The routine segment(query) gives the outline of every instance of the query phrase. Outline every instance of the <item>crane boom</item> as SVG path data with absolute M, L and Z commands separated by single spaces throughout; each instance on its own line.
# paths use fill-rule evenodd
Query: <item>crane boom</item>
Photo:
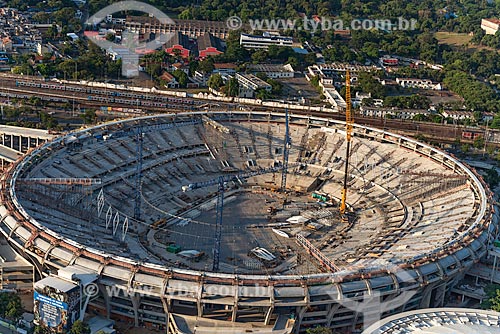
M 340 213 L 344 221 L 345 218 L 347 193 L 348 173 L 348 169 L 350 153 L 350 149 L 352 137 L 352 132 L 354 120 L 352 116 L 351 94 L 350 89 L 350 74 L 348 70 L 346 72 L 346 152 L 345 161 L 344 180 L 342 192 L 341 196 Z

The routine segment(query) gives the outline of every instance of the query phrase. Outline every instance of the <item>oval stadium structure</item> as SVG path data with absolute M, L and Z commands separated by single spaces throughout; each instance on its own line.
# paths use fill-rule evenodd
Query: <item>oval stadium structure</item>
M 480 176 L 450 155 L 417 141 L 381 130 L 355 125 L 348 171 L 347 222 L 338 215 L 338 204 L 344 178 L 345 150 L 345 124 L 328 118 L 327 114 L 316 116 L 293 114 L 289 115 L 289 134 L 291 141 L 285 150 L 285 114 L 270 112 L 232 112 L 228 113 L 192 113 L 155 116 L 111 122 L 58 137 L 29 152 L 4 174 L 1 185 L 0 230 L 12 246 L 35 265 L 41 278 L 66 267 L 98 275 L 99 294 L 90 300 L 88 310 L 127 321 L 133 325 L 165 329 L 173 333 L 301 333 L 314 326 L 332 327 L 342 332 L 358 331 L 372 313 L 382 312 L 384 316 L 414 309 L 443 306 L 446 294 L 468 269 L 484 255 L 497 228 L 491 195 Z M 288 173 L 284 174 L 284 150 L 289 152 Z M 214 267 L 214 249 L 219 249 L 218 265 Z M 224 191 L 223 204 L 216 195 L 222 187 Z M 282 192 L 282 181 L 288 191 Z

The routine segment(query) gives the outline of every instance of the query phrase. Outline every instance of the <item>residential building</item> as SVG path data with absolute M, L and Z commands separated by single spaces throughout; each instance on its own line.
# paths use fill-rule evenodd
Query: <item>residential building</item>
M 47 32 L 48 29 L 55 27 L 59 33 L 61 27 L 54 24 L 44 24 L 32 23 L 30 14 L 25 15 L 12 8 L 0 8 L 0 51 L 11 53 L 12 52 L 22 52 L 25 50 L 31 52 L 37 52 L 37 44 L 42 42 L 42 35 Z
M 267 77 L 275 79 L 280 78 L 293 78 L 295 73 L 293 67 L 289 64 L 284 65 L 282 64 L 252 64 L 247 66 L 247 70 L 253 73 L 264 73 Z
M 164 47 L 167 54 L 174 55 L 178 55 L 184 58 L 188 58 L 190 54 L 190 47 L 191 45 L 188 36 L 180 32 L 177 32 L 172 34 L 171 38 L 165 43 Z
M 435 90 L 442 90 L 442 85 L 439 83 L 434 83 L 430 80 L 426 79 L 406 78 L 396 78 L 396 83 L 405 88 L 417 88 Z
M 166 72 L 164 72 L 159 78 L 165 82 L 165 87 L 168 88 L 179 88 L 179 84 L 175 77 L 170 73 Z
M 170 66 L 169 70 L 172 72 L 176 70 L 181 70 L 187 74 L 189 74 L 189 67 L 185 64 L 177 62 L 171 65 Z
M 382 66 L 398 66 L 399 64 L 399 59 L 390 57 L 383 57 L 379 59 Z
M 210 33 L 206 33 L 197 38 L 198 50 L 198 57 L 201 59 L 211 56 L 215 56 L 224 53 L 224 48 L 221 40 Z
M 500 28 L 500 19 L 492 18 L 488 18 L 486 19 L 482 19 L 481 22 L 481 29 L 483 29 L 484 30 L 486 34 L 495 35 Z
M 334 85 L 333 84 L 333 78 L 321 77 L 320 82 L 319 80 L 319 85 L 322 89 L 323 94 L 328 102 L 333 106 L 337 108 L 344 109 L 347 107 L 346 103 L 344 99 L 336 89 Z
M 106 50 L 106 54 L 113 60 L 115 61 L 121 59 L 126 56 L 130 54 L 132 52 L 127 48 L 123 48 L 125 47 L 120 48 L 116 47 L 110 47 L 110 48 Z
M 206 74 L 200 71 L 195 71 L 194 75 L 192 78 L 192 80 L 200 86 L 206 86 L 209 78 L 211 76 L 208 74 Z
M 73 33 L 68 33 L 65 35 L 72 39 L 72 41 L 77 41 L 79 38 L 77 34 Z
M 371 66 L 343 63 L 331 63 L 329 64 L 322 64 L 309 66 L 308 70 L 311 74 L 313 70 L 316 71 L 322 75 L 327 76 L 345 73 L 348 69 L 351 73 L 358 72 L 372 72 L 377 71 L 382 69 L 376 66 Z
M 472 119 L 474 118 L 474 113 L 470 111 L 456 110 L 444 110 L 442 113 L 443 117 L 447 118 L 451 118 L 455 120 L 459 120 Z
M 421 114 L 422 115 L 429 116 L 433 113 L 425 109 L 403 109 L 389 108 L 373 107 L 361 106 L 360 109 L 359 114 L 366 117 L 392 118 L 405 119 L 413 119 L 417 115 Z
M 214 66 L 213 74 L 228 75 L 234 75 L 236 72 L 237 65 L 233 63 L 215 63 Z
M 242 33 L 240 37 L 240 45 L 248 49 L 256 49 L 254 48 L 267 49 L 270 45 L 281 46 L 287 46 L 292 47 L 293 43 L 292 37 L 283 36 L 277 35 L 273 35 L 265 32 L 262 36 L 252 35 Z
M 352 106 L 356 108 L 361 105 L 364 99 L 371 99 L 371 93 L 367 93 L 357 92 L 356 91 L 355 98 L 352 98 Z
M 482 120 L 485 122 L 490 122 L 494 119 L 495 113 L 491 112 L 483 112 L 482 115 Z
M 270 92 L 272 88 L 272 86 L 266 82 L 252 74 L 236 73 L 235 77 L 239 84 L 239 97 L 251 98 L 255 97 L 255 92 L 259 89 L 264 89 Z

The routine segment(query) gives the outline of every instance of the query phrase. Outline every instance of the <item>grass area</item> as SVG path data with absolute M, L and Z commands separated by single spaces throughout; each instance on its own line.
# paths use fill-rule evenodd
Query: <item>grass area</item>
M 482 50 L 500 51 L 490 47 L 475 44 L 471 44 L 470 42 L 473 36 L 466 33 L 441 32 L 440 32 L 436 32 L 434 36 L 438 41 L 439 44 L 446 44 L 451 46 L 455 51 L 459 50 L 468 52 L 472 52 Z
M 471 40 L 473 36 L 466 33 L 462 33 L 442 32 L 437 32 L 434 37 L 438 40 L 439 44 L 448 44 L 448 45 L 457 47 L 462 46 L 468 44 Z

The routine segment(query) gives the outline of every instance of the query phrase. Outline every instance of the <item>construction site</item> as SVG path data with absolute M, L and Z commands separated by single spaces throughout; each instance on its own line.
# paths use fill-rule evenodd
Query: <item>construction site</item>
M 411 292 L 406 299 L 377 311 L 386 315 L 423 308 L 444 306 L 447 293 L 486 252 L 498 233 L 491 194 L 481 177 L 453 156 L 409 138 L 354 123 L 348 111 L 345 123 L 325 117 L 290 114 L 286 112 L 239 111 L 231 112 L 165 114 L 111 122 L 59 136 L 30 151 L 8 167 L 1 182 L 0 231 L 12 247 L 33 263 L 40 278 L 64 268 L 98 276 L 99 293 L 89 300 L 88 310 L 149 328 L 167 329 L 169 333 L 300 333 L 319 324 L 348 334 L 360 329 L 367 315 L 345 301 L 363 304 L 376 297 L 383 301 L 396 301 L 401 296 Z M 149 293 L 106 295 L 106 287 L 119 286 L 125 291 Z

